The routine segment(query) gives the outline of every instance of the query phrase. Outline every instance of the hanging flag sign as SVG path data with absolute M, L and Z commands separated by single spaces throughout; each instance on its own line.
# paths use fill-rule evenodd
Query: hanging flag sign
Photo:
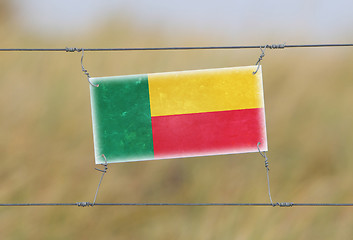
M 267 145 L 262 78 L 261 68 L 254 76 L 257 66 L 202 70 L 109 77 L 90 78 L 92 84 L 99 84 L 99 87 L 90 86 L 95 155 L 96 164 L 104 163 L 103 153 L 109 163 L 199 156 L 240 153 L 253 152 L 258 151 L 256 143 L 261 142 L 260 151 L 267 151 Z

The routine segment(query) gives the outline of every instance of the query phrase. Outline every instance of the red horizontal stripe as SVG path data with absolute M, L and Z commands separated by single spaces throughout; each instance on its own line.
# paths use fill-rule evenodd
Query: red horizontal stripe
M 265 117 L 263 108 L 201 113 L 152 117 L 152 126 L 154 150 L 155 158 L 168 158 L 225 154 L 257 151 L 257 143 L 261 141 L 261 150 L 267 151 L 267 146 L 265 124 Z

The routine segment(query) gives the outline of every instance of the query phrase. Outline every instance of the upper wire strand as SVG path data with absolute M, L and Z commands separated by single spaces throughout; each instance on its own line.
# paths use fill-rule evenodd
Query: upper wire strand
M 293 44 L 289 45 L 285 44 L 260 45 L 226 46 L 207 46 L 185 47 L 156 47 L 138 48 L 140 47 L 132 48 L 84 48 L 86 49 L 80 48 L 0 48 L 0 51 L 5 51 L 10 52 L 14 51 L 19 52 L 29 52 L 29 51 L 33 52 L 37 51 L 46 52 L 57 52 L 61 51 L 72 52 L 76 52 L 74 51 L 80 52 L 80 50 L 89 51 L 160 51 L 167 50 L 165 51 L 176 50 L 220 50 L 243 49 L 257 49 L 261 47 L 263 48 L 266 46 L 271 49 L 297 48 L 310 48 L 333 47 L 353 47 L 353 43 L 331 43 L 327 44 Z

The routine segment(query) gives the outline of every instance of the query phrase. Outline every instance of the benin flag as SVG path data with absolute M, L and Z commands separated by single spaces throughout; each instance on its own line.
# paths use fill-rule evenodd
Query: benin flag
M 257 143 L 261 142 L 260 149 L 267 152 L 267 145 L 261 68 L 253 75 L 256 66 L 244 67 L 202 70 L 109 77 L 91 78 L 92 83 L 99 84 L 99 87 L 90 86 L 95 154 L 96 164 L 104 163 L 103 153 L 109 162 L 121 162 L 212 155 L 251 152 L 257 151 Z

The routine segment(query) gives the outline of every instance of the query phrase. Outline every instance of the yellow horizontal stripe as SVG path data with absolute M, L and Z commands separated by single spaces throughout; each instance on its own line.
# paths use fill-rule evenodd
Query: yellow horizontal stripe
M 263 99 L 262 74 L 261 67 L 255 75 L 251 74 L 256 70 L 256 66 L 242 67 L 204 70 L 163 73 L 149 74 L 148 78 L 150 98 L 151 116 L 159 116 L 206 112 L 234 110 L 241 109 L 260 108 L 264 106 Z

